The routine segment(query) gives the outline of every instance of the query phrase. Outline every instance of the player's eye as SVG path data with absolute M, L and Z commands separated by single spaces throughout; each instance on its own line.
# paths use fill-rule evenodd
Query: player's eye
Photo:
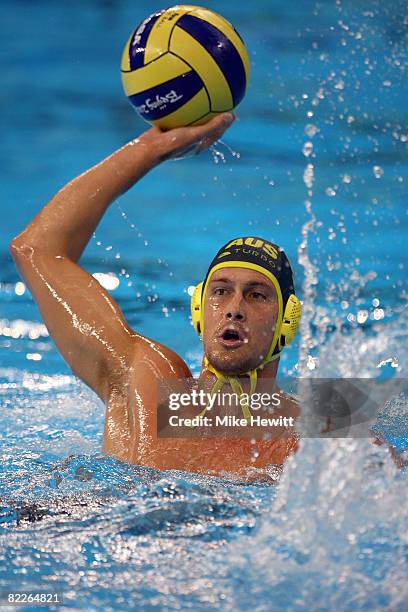
M 266 300 L 266 296 L 263 294 L 259 292 L 256 291 L 252 291 L 250 295 L 251 298 L 257 301 L 264 301 Z
M 213 289 L 213 294 L 217 296 L 220 296 L 225 295 L 227 289 L 220 287 Z

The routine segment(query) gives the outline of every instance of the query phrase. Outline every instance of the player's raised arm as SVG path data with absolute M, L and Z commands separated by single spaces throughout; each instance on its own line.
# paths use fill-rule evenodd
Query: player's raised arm
M 58 348 L 74 372 L 104 400 L 108 399 L 112 382 L 123 376 L 134 354 L 138 337 L 127 324 L 118 305 L 96 280 L 76 263 L 109 205 L 152 168 L 163 160 L 179 155 L 192 147 L 199 152 L 218 139 L 233 120 L 233 116 L 225 113 L 203 126 L 177 129 L 166 132 L 153 128 L 144 133 L 141 137 L 129 143 L 95 166 L 74 179 L 58 192 L 25 229 L 11 242 L 10 251 L 41 312 L 46 325 Z

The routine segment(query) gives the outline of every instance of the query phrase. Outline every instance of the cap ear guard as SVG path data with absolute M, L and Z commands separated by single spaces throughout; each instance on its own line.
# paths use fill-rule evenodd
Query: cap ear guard
M 191 314 L 192 322 L 195 330 L 199 335 L 201 332 L 200 320 L 201 318 L 201 303 L 202 297 L 203 281 L 196 286 L 192 295 L 190 304 L 191 310 Z
M 279 347 L 280 349 L 289 345 L 296 335 L 300 322 L 302 309 L 300 300 L 293 294 L 291 294 L 288 299 L 284 312 L 282 322 L 280 334 Z

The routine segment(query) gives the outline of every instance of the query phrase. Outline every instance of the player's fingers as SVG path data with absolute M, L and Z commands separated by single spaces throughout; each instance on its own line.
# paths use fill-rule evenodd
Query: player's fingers
M 221 137 L 227 128 L 231 126 L 235 119 L 235 116 L 231 113 L 223 113 L 215 117 L 205 124 L 201 126 L 197 126 L 193 128 L 195 131 L 194 135 L 198 140 L 211 139 L 214 141 Z
M 232 124 L 235 119 L 235 116 L 229 113 L 225 113 L 215 118 L 210 122 L 213 125 L 206 124 L 207 128 L 204 133 L 199 139 L 196 152 L 199 153 L 203 151 L 220 139 L 228 127 Z
M 145 139 L 150 137 L 154 139 L 158 137 L 161 143 L 161 147 L 165 149 L 163 159 L 183 155 L 185 151 L 195 149 L 195 153 L 199 153 L 207 148 L 221 137 L 227 128 L 232 124 L 235 119 L 234 115 L 230 113 L 222 113 L 203 125 L 199 126 L 180 128 L 176 128 L 167 132 L 163 132 L 153 129 L 145 133 Z

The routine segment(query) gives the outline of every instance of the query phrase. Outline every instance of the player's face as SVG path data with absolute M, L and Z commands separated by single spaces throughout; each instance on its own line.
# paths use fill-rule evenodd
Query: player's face
M 218 370 L 228 375 L 247 372 L 258 366 L 266 356 L 269 350 L 274 332 L 278 313 L 278 304 L 276 291 L 271 281 L 259 272 L 242 268 L 226 268 L 217 271 L 211 276 L 206 292 L 204 306 L 204 332 L 203 337 L 204 351 L 211 364 Z

